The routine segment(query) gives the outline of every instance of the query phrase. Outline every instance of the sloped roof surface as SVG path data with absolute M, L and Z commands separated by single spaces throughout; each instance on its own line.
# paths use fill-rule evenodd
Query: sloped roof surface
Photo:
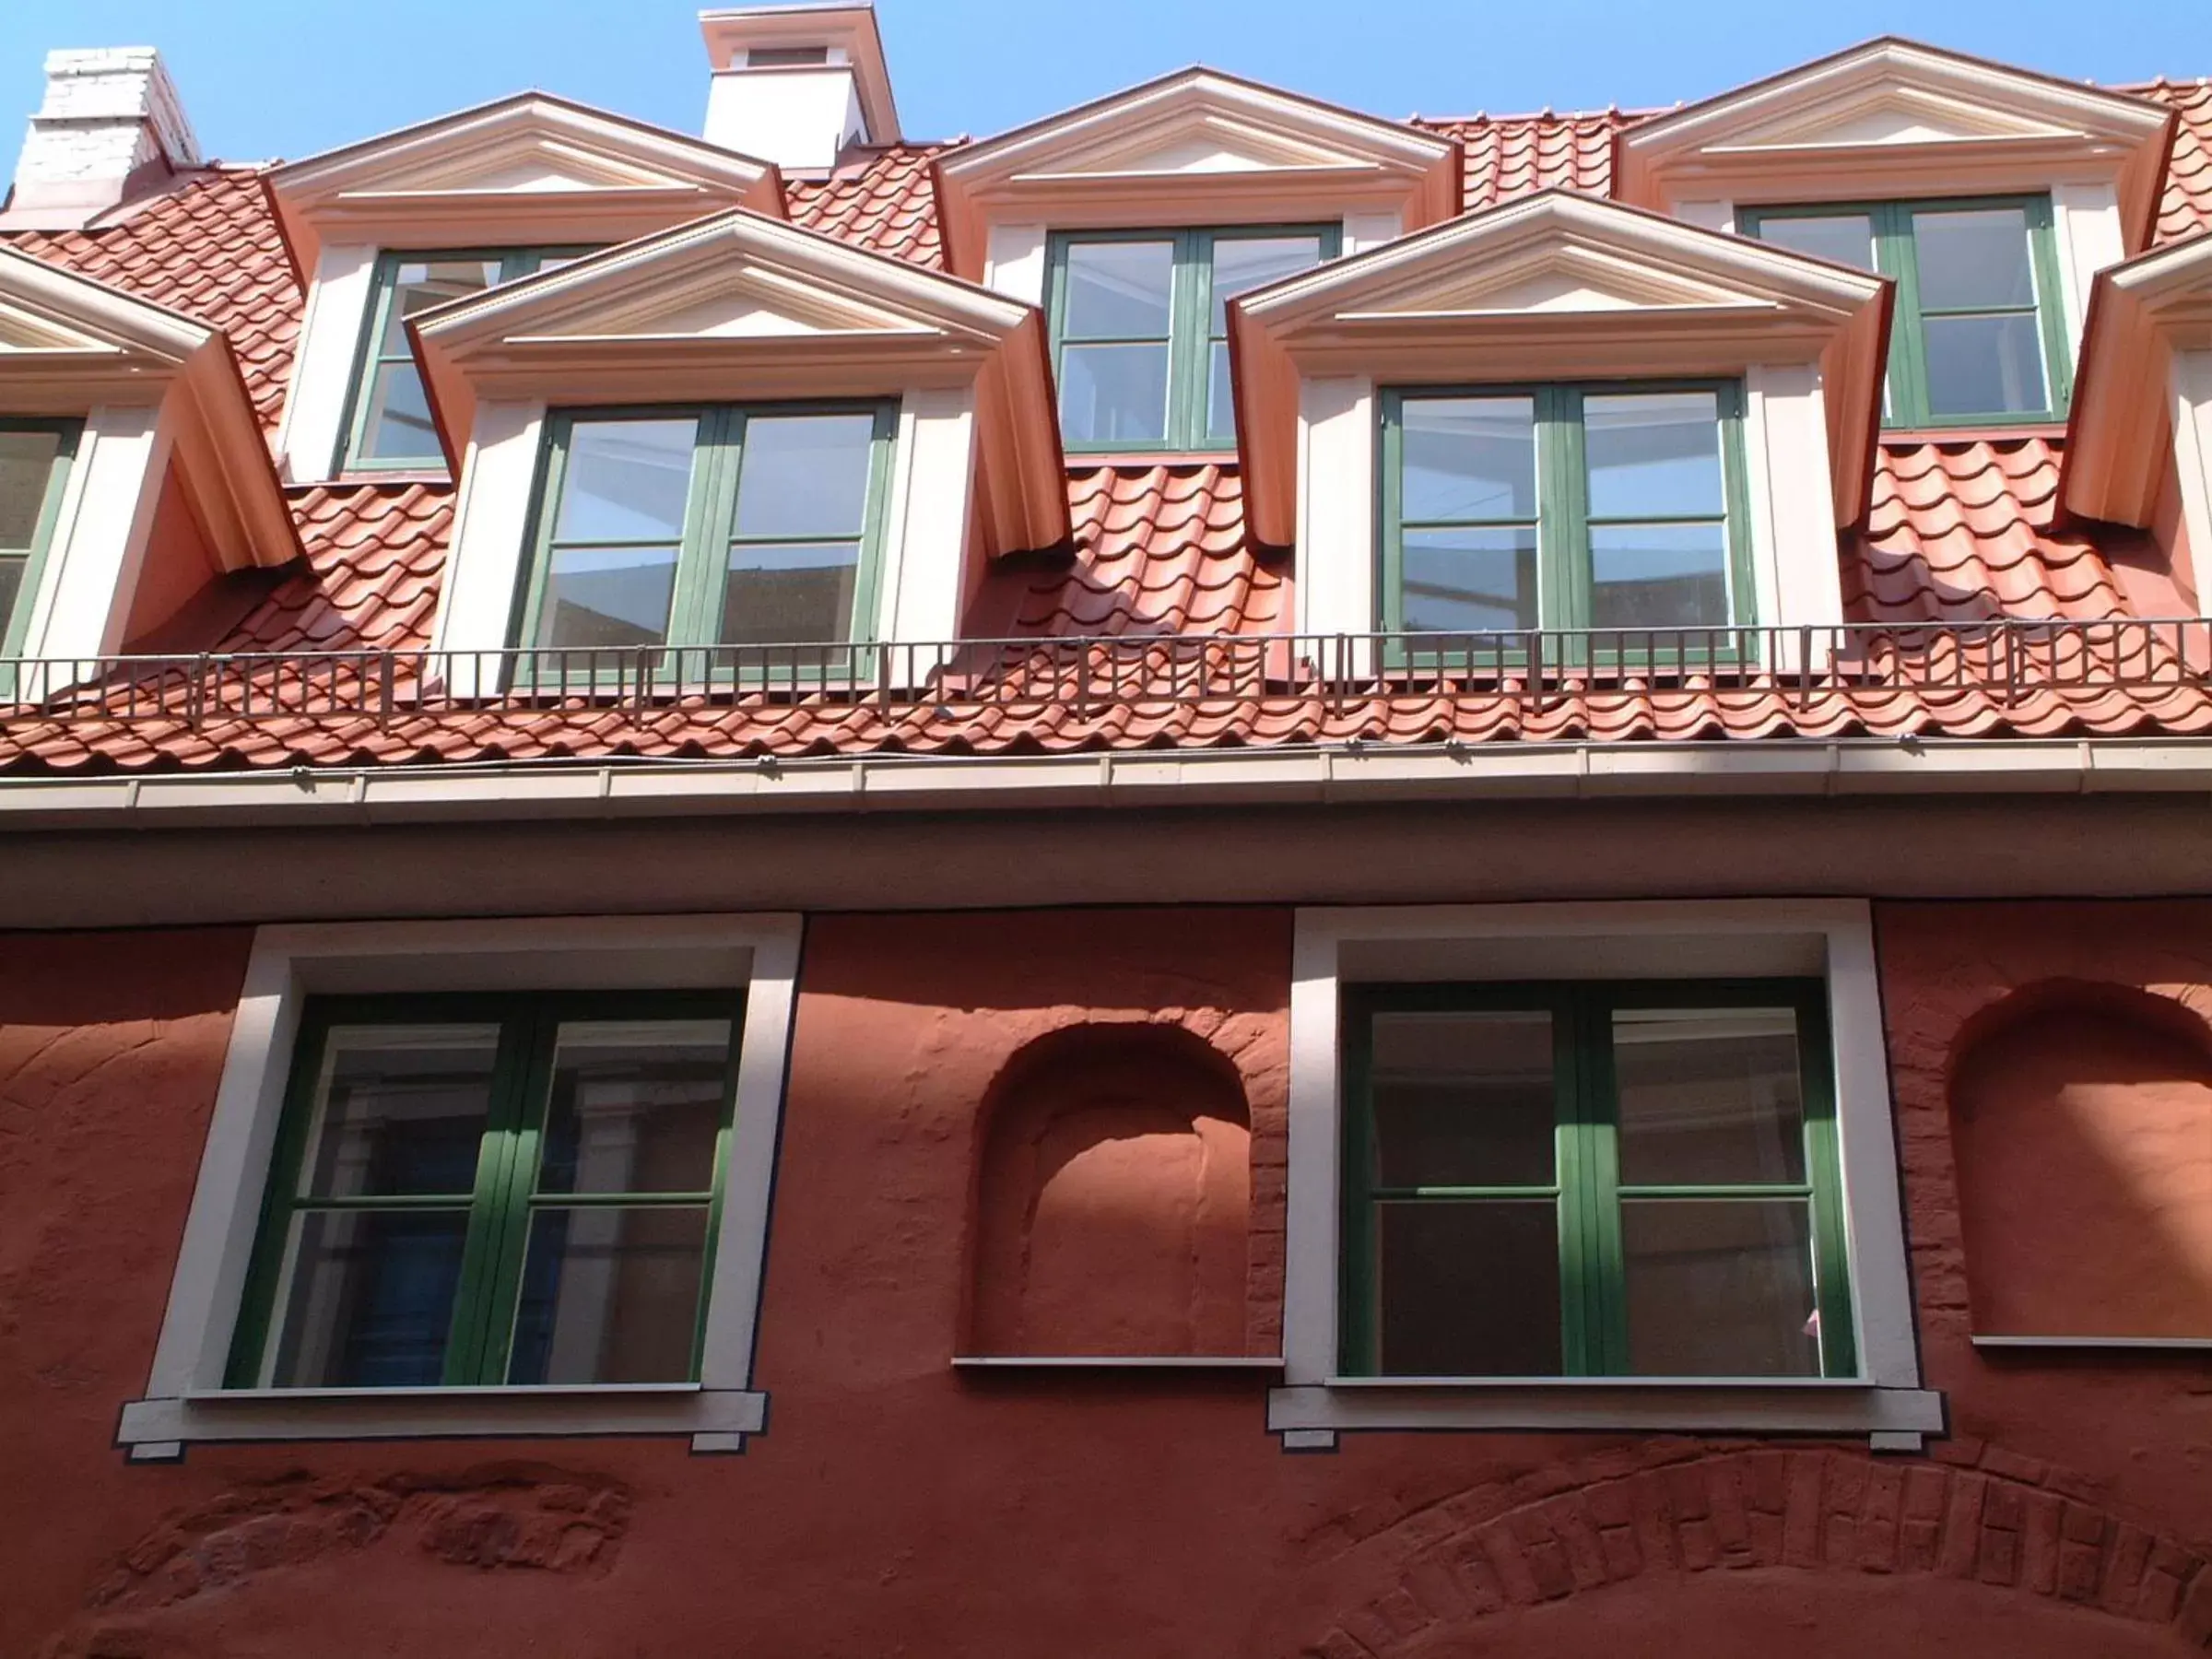
M 406 713 L 380 723 L 338 718 L 116 724 L 12 722 L 0 740 L 0 769 L 60 771 L 606 755 L 808 754 L 842 748 L 968 752 L 1369 740 L 1768 736 L 1781 734 L 2212 731 L 2212 708 L 2191 688 L 2047 691 L 2004 707 L 1978 690 L 1823 692 L 1792 700 L 1765 687 L 1597 687 L 1542 697 L 1326 699 L 1306 693 L 1105 709 L 1022 703 L 948 714 L 931 706 L 782 707 L 757 700 L 643 711 L 595 708 Z M 1842 582 L 1847 616 L 1865 622 L 1971 624 L 2003 618 L 2110 618 L 2128 608 L 2096 533 L 2056 524 L 2057 441 L 2026 437 L 1882 444 L 1865 526 L 1844 538 Z M 1075 545 L 1066 560 L 999 569 L 987 579 L 967 618 L 970 637 L 1206 636 L 1246 641 L 1291 629 L 1295 612 L 1288 563 L 1256 555 L 1244 539 L 1240 480 L 1233 464 L 1078 464 L 1068 470 Z M 254 169 L 214 168 L 92 231 L 18 236 L 13 245 L 227 330 L 265 428 L 274 429 L 283 406 L 303 300 Z M 290 491 L 306 556 L 208 648 L 229 653 L 425 649 L 434 619 L 453 513 L 451 486 L 416 481 L 319 487 Z M 1607 192 L 1613 135 L 1639 115 L 1612 112 L 1423 121 L 1465 147 L 1465 207 L 1477 210 L 1549 187 Z M 901 145 L 865 150 L 828 179 L 787 185 L 793 218 L 819 231 L 931 268 L 943 268 L 932 160 L 946 146 Z M 2182 116 L 2158 223 L 2164 240 L 2212 231 L 2212 85 L 2162 82 L 2135 89 L 2173 104 Z

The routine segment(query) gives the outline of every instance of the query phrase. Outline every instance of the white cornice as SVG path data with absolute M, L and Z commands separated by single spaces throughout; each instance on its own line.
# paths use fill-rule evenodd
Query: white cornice
M 2173 462 L 2175 397 L 2169 369 L 2176 352 L 2212 350 L 2212 233 L 2159 249 L 2098 273 L 2092 288 L 2065 448 L 2063 502 L 2070 512 L 2144 527 L 2152 522 L 2162 484 Z
M 1616 140 L 1615 192 L 1621 201 L 1663 210 L 1688 199 L 1804 200 L 2047 187 L 2064 179 L 2096 178 L 2111 181 L 2119 194 L 2129 246 L 2139 247 L 2147 233 L 2174 112 L 2162 104 L 1888 37 L 1879 39 L 1623 129 Z
M 1830 463 L 1837 523 L 1851 524 L 1864 508 L 1887 312 L 1887 282 L 1865 273 L 1573 193 L 1550 191 L 1467 217 L 1249 293 L 1230 306 L 1245 494 L 1255 536 L 1268 545 L 1287 545 L 1295 524 L 1298 381 L 1333 373 L 1412 383 L 1737 372 L 1755 363 L 1818 362 L 1835 449 Z

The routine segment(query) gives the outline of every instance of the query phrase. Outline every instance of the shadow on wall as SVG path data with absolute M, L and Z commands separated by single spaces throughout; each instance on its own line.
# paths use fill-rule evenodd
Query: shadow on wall
M 1235 1065 L 1194 1032 L 1156 1023 L 1077 1025 L 1036 1039 L 1011 1057 L 986 1096 L 971 1237 L 971 1271 L 962 1351 L 988 1356 L 1235 1356 L 1244 1351 L 1251 1179 L 1249 1110 Z
M 2212 1337 L 2212 1032 L 2196 1014 L 2168 998 L 2131 987 L 2078 981 L 2050 981 L 2022 988 L 1968 1024 L 1953 1052 L 1949 1100 L 1974 1331 L 1985 1335 Z

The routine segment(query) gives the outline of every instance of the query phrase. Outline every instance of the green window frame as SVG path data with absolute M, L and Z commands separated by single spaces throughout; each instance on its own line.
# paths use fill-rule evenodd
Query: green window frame
M 423 453 L 374 455 L 368 453 L 371 440 L 370 426 L 382 404 L 379 392 L 392 376 L 419 377 L 419 370 L 401 335 L 401 349 L 387 350 L 386 335 L 399 292 L 401 269 L 410 264 L 477 262 L 500 266 L 495 287 L 537 273 L 548 262 L 568 262 L 594 251 L 588 247 L 535 246 L 531 247 L 382 251 L 376 259 L 370 299 L 354 357 L 347 390 L 340 451 L 333 469 L 336 473 L 413 471 L 444 467 L 445 458 L 433 443 Z
M 1380 1207 L 1383 1205 L 1452 1205 L 1488 1200 L 1554 1205 L 1557 1218 L 1561 1368 L 1543 1375 L 1608 1377 L 1632 1375 L 1621 1208 L 1624 1201 L 1806 1204 L 1820 1377 L 1853 1379 L 1857 1366 L 1825 986 L 1819 980 L 1688 981 L 1359 985 L 1345 988 L 1344 1009 L 1339 1359 L 1345 1375 L 1384 1376 L 1381 1355 Z M 1633 1184 L 1623 1182 L 1613 1020 L 1615 1010 L 1740 1010 L 1747 1006 L 1794 1014 L 1802 1133 L 1802 1181 Z M 1394 1013 L 1541 1015 L 1549 1018 L 1553 1135 L 1551 1181 L 1488 1184 L 1382 1184 L 1374 1083 L 1374 1018 Z
M 312 997 L 303 1010 L 239 1324 L 225 1375 L 229 1389 L 268 1387 L 278 1359 L 279 1310 L 294 1220 L 309 1213 L 450 1214 L 465 1208 L 466 1221 L 439 1387 L 507 1385 L 524 1284 L 533 1217 L 547 1210 L 704 1210 L 704 1236 L 688 1368 L 675 1382 L 697 1382 L 726 1178 L 745 1000 L 743 992 L 656 992 L 383 995 Z M 557 1044 L 562 1029 L 579 1021 L 727 1020 L 729 1033 L 708 1187 L 677 1192 L 543 1189 Z M 318 1085 L 334 1029 L 425 1025 L 497 1028 L 497 1043 L 473 1182 L 465 1190 L 355 1196 L 303 1195 L 303 1168 L 316 1123 Z
M 1335 221 L 1212 228 L 1133 229 L 1053 232 L 1048 239 L 1046 307 L 1055 386 L 1063 384 L 1065 350 L 1067 346 L 1068 258 L 1071 248 L 1105 243 L 1171 242 L 1172 272 L 1168 334 L 1103 334 L 1077 337 L 1072 344 L 1165 346 L 1168 354 L 1165 432 L 1162 440 L 1076 440 L 1064 436 L 1064 446 L 1073 453 L 1231 452 L 1236 445 L 1232 411 L 1212 410 L 1216 350 L 1226 345 L 1226 333 L 1213 326 L 1216 251 L 1219 243 L 1309 236 L 1317 239 L 1322 264 L 1338 258 L 1342 245 L 1342 226 Z
M 0 465 L 6 465 L 6 450 L 35 451 L 50 441 L 52 451 L 35 503 L 26 514 L 13 502 L 0 501 L 7 515 L 0 520 L 0 577 L 13 577 L 12 589 L 0 590 L 0 656 L 13 659 L 21 654 L 84 423 L 72 419 L 0 418 Z M 0 692 L 12 693 L 12 670 Z M 9 444 L 10 438 L 29 441 Z
M 1710 624 L 1713 636 L 1683 652 L 1684 660 L 1727 660 L 1751 648 L 1733 631 L 1758 622 L 1743 429 L 1744 395 L 1741 382 L 1731 379 L 1672 379 L 1666 380 L 1382 388 L 1380 399 L 1379 468 L 1379 619 L 1382 632 L 1398 636 L 1407 632 L 1406 533 L 1467 529 L 1535 532 L 1536 628 L 1548 631 L 1577 631 L 1592 628 L 1593 527 L 1723 524 L 1729 615 Z M 1679 393 L 1708 392 L 1714 397 L 1722 484 L 1722 511 L 1690 515 L 1642 514 L 1610 520 L 1592 514 L 1584 427 L 1585 402 L 1591 397 Z M 1528 398 L 1535 404 L 1535 496 L 1534 515 L 1409 520 L 1405 513 L 1405 414 L 1407 404 L 1430 399 Z M 1512 638 L 1512 629 L 1473 630 Z M 1398 666 L 1407 654 L 1394 646 Z
M 1886 382 L 1884 427 L 1895 429 L 1936 429 L 2063 421 L 2070 405 L 2073 373 L 2072 345 L 2067 333 L 2052 203 L 2048 194 L 2012 195 L 1810 203 L 1738 207 L 1738 226 L 1746 235 L 1763 239 L 1767 227 L 1781 220 L 1865 215 L 1871 225 L 1875 272 L 1894 281 L 1896 295 Z M 1979 410 L 1936 414 L 1932 407 L 1926 325 L 1930 320 L 2033 314 L 2046 402 L 2038 408 Z M 2017 208 L 2025 219 L 2033 296 L 2030 302 L 1944 307 L 1924 306 L 1914 222 L 1920 216 Z
M 775 643 L 865 645 L 875 641 L 892 457 L 900 411 L 897 399 L 854 401 L 629 406 L 555 410 L 549 418 L 535 485 L 528 544 L 532 553 L 518 590 L 516 615 L 509 635 L 525 649 L 550 648 L 541 635 L 547 586 L 558 550 L 576 547 L 615 549 L 627 544 L 607 541 L 565 542 L 559 538 L 559 512 L 576 429 L 584 424 L 689 419 L 695 423 L 691 466 L 665 648 L 639 647 L 655 657 L 655 672 L 701 677 L 692 670 L 703 656 L 708 672 L 727 671 L 735 651 L 759 652 L 757 673 L 795 660 L 754 642 L 734 647 L 718 637 L 729 555 L 737 547 L 807 546 L 819 536 L 739 535 L 736 524 L 748 422 L 782 417 L 866 416 L 872 422 L 853 599 L 842 640 Z M 638 546 L 666 544 L 654 537 Z M 821 666 L 817 653 L 806 665 Z

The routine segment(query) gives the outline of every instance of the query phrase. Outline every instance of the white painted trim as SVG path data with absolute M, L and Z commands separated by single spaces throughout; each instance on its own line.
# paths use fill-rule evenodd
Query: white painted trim
M 281 474 L 288 484 L 324 482 L 337 477 L 350 382 L 373 292 L 378 250 L 373 246 L 351 243 L 323 247 L 308 292 L 290 383 L 276 441 Z
M 977 464 L 976 395 L 973 384 L 953 388 L 911 389 L 902 397 L 896 428 L 872 637 L 880 641 L 949 639 L 959 636 L 968 582 L 968 553 L 972 543 L 971 512 Z
M 523 571 L 547 415 L 546 405 L 535 402 L 487 402 L 478 406 L 466 453 L 446 570 L 432 630 L 433 650 L 497 651 L 506 647 Z
M 1299 381 L 1297 472 L 1299 488 L 1294 579 L 1297 632 L 1368 634 L 1379 628 L 1377 514 L 1379 408 L 1375 382 L 1363 377 L 1321 377 Z
M 2212 349 L 2172 352 L 2168 364 L 2168 398 L 2173 432 L 2172 452 L 2192 591 L 2212 598 Z
M 1150 1356 L 1053 1356 L 991 1355 L 954 1357 L 951 1362 L 956 1371 L 1192 1371 L 1280 1372 L 1284 1363 L 1278 1356 L 1154 1355 Z
M 1049 229 L 1043 223 L 1027 222 L 990 226 L 982 280 L 984 286 L 1006 297 L 1041 308 L 1045 300 Z
M 766 1408 L 751 1389 L 751 1362 L 803 921 L 796 914 L 759 913 L 267 926 L 256 931 L 145 1398 L 124 1406 L 117 1442 L 162 1456 L 187 1441 L 245 1439 L 381 1438 L 415 1433 L 742 1433 Z M 747 989 L 729 1159 L 699 1383 L 636 1394 L 617 1390 L 224 1391 L 222 1383 L 259 1220 L 302 1004 L 312 994 L 429 990 L 735 987 Z M 515 1407 L 517 1395 L 559 1405 Z
M 2124 229 L 2116 189 L 2111 181 L 2061 181 L 2051 187 L 2053 219 L 2067 342 L 2072 355 L 2069 364 L 2078 360 L 2088 296 L 2097 272 L 2126 258 Z
M 120 650 L 139 570 L 150 537 L 160 492 L 156 482 L 165 477 L 173 448 L 173 430 L 158 406 L 95 407 L 85 422 L 26 639 L 26 655 L 87 659 Z
M 887 754 L 728 760 L 538 761 L 79 777 L 0 776 L 0 832 L 114 827 L 312 824 L 356 828 L 387 823 L 646 818 L 763 813 L 966 810 L 1270 803 L 1800 796 L 2197 794 L 2212 793 L 2212 741 L 2098 739 L 1770 740 L 1759 741 L 1390 745 L 983 757 Z
M 1941 1429 L 1941 1396 L 1921 1393 L 1912 1291 L 1905 1253 L 1871 913 L 1864 900 L 1735 900 L 1300 909 L 1295 923 L 1292 968 L 1284 1346 L 1286 1387 L 1270 1398 L 1271 1429 L 1518 1427 L 1922 1431 Z M 1347 1380 L 1337 1375 L 1341 990 L 1347 982 L 1580 977 L 1639 978 L 1819 972 L 1827 983 L 1859 1377 L 1778 1382 L 1593 1379 L 1493 1382 L 1429 1379 Z

